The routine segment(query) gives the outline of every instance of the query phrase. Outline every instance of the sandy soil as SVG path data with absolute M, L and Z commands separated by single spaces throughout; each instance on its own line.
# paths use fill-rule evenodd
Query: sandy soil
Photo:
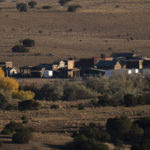
M 16 2 L 7 0 L 6 2 L 1 2 L 0 5 L 1 10 L 0 11 L 0 59 L 2 61 L 10 60 L 14 62 L 15 66 L 34 65 L 41 63 L 49 63 L 58 59 L 64 59 L 70 57 L 80 58 L 83 57 L 89 57 L 99 55 L 102 53 L 109 55 L 113 52 L 126 51 L 136 51 L 139 55 L 150 56 L 149 50 L 150 48 L 150 2 L 147 0 L 114 0 L 116 1 L 108 0 L 79 0 L 73 1 L 62 7 L 54 0 L 42 0 L 44 1 L 37 0 L 38 4 L 35 9 L 29 9 L 26 13 L 17 12 L 16 7 Z M 35 47 L 30 49 L 30 53 L 19 54 L 11 52 L 11 48 L 25 38 L 29 38 L 34 39 L 36 43 Z M 73 13 L 66 12 L 67 6 L 72 4 L 80 4 L 82 8 Z M 40 7 L 47 5 L 53 6 L 50 10 L 44 10 Z

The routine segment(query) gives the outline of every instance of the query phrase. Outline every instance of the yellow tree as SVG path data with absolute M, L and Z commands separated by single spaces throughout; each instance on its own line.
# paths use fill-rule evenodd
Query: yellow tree
M 4 72 L 0 66 L 0 78 L 4 78 Z
M 17 81 L 15 79 L 7 77 L 4 76 L 4 73 L 1 67 L 0 69 L 0 89 L 2 89 L 7 90 L 11 92 L 18 91 L 19 85 Z

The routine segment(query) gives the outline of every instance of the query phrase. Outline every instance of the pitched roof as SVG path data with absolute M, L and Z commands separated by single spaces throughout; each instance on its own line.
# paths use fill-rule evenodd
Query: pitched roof
M 116 60 L 100 60 L 97 65 L 99 67 L 114 67 L 118 61 Z
M 52 65 L 50 64 L 40 64 L 37 66 L 32 67 L 32 69 L 39 70 L 43 68 L 48 69 L 52 69 Z
M 139 65 L 139 60 L 129 60 L 131 61 L 127 61 L 126 64 L 126 68 L 131 69 L 135 68 L 139 68 L 140 64 Z
M 130 58 L 135 56 L 135 53 L 131 52 L 127 52 L 123 53 L 112 53 L 112 55 L 110 56 L 115 57 L 121 57 Z

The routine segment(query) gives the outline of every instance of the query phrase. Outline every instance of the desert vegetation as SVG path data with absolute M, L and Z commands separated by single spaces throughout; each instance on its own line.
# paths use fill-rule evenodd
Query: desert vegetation
M 22 45 L 16 45 L 12 47 L 12 52 L 22 53 L 26 53 L 29 52 L 29 47 L 34 47 L 35 45 L 35 41 L 31 39 L 27 38 L 29 39 L 20 40 L 20 43 L 21 41 Z
M 27 7 L 26 3 L 17 3 L 16 6 L 17 10 L 21 12 L 27 12 Z
M 16 46 L 12 47 L 12 52 L 17 52 L 19 53 L 26 52 L 24 53 L 29 52 L 29 49 L 21 45 L 14 45 Z
M 140 105 L 150 104 L 149 98 L 148 98 L 150 93 L 149 92 L 150 87 L 149 86 L 149 76 L 143 77 L 139 75 L 135 75 L 119 74 L 120 75 L 115 75 L 111 77 L 101 76 L 96 78 L 90 77 L 85 80 L 86 81 L 79 82 L 81 81 L 75 82 L 67 82 L 69 81 L 58 83 L 60 84 L 45 84 L 41 87 L 39 87 L 33 84 L 31 85 L 26 86 L 21 86 L 20 89 L 27 90 L 31 91 L 35 93 L 35 99 L 52 101 L 61 100 L 66 101 L 84 99 L 98 99 L 97 103 L 93 104 L 95 106 L 124 106 L 129 107 L 133 106 Z
M 1 133 L 5 135 L 5 134 L 10 135 L 8 134 L 12 134 L 12 141 L 13 143 L 22 144 L 27 144 L 32 137 L 32 130 L 33 132 L 32 128 L 23 126 L 23 124 L 21 123 L 17 123 L 12 121 L 12 122 L 9 123 L 5 125 L 5 126 Z
M 80 5 L 69 5 L 68 8 L 68 12 L 75 12 L 78 8 L 82 8 L 81 7 Z
M 36 1 L 29 1 L 28 4 L 29 7 L 30 5 L 30 8 L 36 8 L 34 7 L 38 4 L 37 3 Z
M 34 47 L 35 45 L 35 41 L 31 39 L 24 39 L 22 42 L 24 47 Z
M 149 130 L 150 124 L 150 118 L 140 118 L 134 121 L 132 121 L 128 118 L 124 116 L 122 116 L 118 118 L 111 118 L 107 120 L 105 128 L 101 126 L 96 126 L 96 125 L 92 123 L 87 126 L 82 127 L 72 135 L 74 139 L 72 143 L 67 144 L 65 148 L 69 150 L 75 150 L 79 149 L 93 150 L 91 149 L 98 150 L 108 150 L 108 146 L 103 143 L 109 142 L 114 143 L 114 145 L 116 145 L 116 148 L 120 149 L 124 147 L 122 146 L 127 143 L 131 145 L 131 150 L 139 150 L 143 149 L 147 150 L 150 148 L 149 139 L 149 132 L 146 132 Z
M 32 99 L 34 99 L 35 94 L 31 91 L 27 91 L 19 90 L 19 86 L 18 82 L 14 79 L 13 78 L 5 77 L 4 74 L 3 70 L 0 67 L 0 84 L 1 82 L 0 91 L 0 109 L 6 110 L 15 109 L 18 107 L 11 104 L 11 100 L 14 99 L 27 100 L 27 101 L 28 104 L 31 104 L 26 106 L 26 109 L 32 109 L 32 105 L 34 107 L 37 103 L 32 102 Z M 20 102 L 18 106 L 20 110 L 23 110 L 25 106 L 23 105 L 26 105 L 26 100 L 24 103 L 24 100 L 21 104 Z M 31 101 L 28 101 L 29 100 L 31 100 Z

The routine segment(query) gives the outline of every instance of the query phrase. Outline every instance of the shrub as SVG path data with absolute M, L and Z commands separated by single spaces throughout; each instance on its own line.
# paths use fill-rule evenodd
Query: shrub
M 66 146 L 65 149 L 70 150 L 108 150 L 108 146 L 100 142 L 95 140 L 96 139 L 91 139 L 86 137 L 82 135 L 78 137 L 75 137 L 73 143 L 69 145 Z
M 99 96 L 99 100 L 97 106 L 116 106 L 120 105 L 120 103 L 114 99 L 110 98 L 106 95 L 102 96 Z
M 32 131 L 28 128 L 24 128 L 20 130 L 19 130 L 13 135 L 12 140 L 13 143 L 24 144 L 30 143 L 29 142 L 32 137 Z
M 129 107 L 130 106 L 134 106 L 138 104 L 137 99 L 134 95 L 130 94 L 128 94 L 124 96 L 124 101 L 123 102 L 125 106 Z
M 7 109 L 9 105 L 7 100 L 6 100 L 5 96 L 3 96 L 0 92 L 0 109 Z
M 17 131 L 18 130 L 22 129 L 23 127 L 24 126 L 20 123 L 17 123 L 13 121 L 9 122 L 11 123 L 6 124 L 4 128 L 1 133 L 4 134 L 11 134 Z
M 3 142 L 1 140 L 0 142 L 0 147 L 4 146 L 3 145 Z
M 128 135 L 130 131 L 132 124 L 131 120 L 126 117 L 123 116 L 119 118 L 111 118 L 107 120 L 106 127 L 111 136 L 111 137 L 113 141 L 118 140 L 127 140 Z
M 17 92 L 14 92 L 13 94 L 13 98 L 23 100 L 30 100 L 34 98 L 35 94 L 34 92 L 30 91 L 25 91 L 21 90 Z
M 108 78 L 105 76 L 101 76 L 98 78 L 88 78 L 85 82 L 86 87 L 91 89 L 101 94 L 102 95 L 104 95 L 109 89 L 109 85 Z
M 134 124 L 138 124 L 139 126 L 140 127 L 144 129 L 144 130 L 150 127 L 150 117 L 143 117 L 145 118 L 140 118 L 134 121 Z
M 40 99 L 41 95 L 40 93 L 40 89 L 37 84 L 34 83 L 30 85 L 20 86 L 19 89 L 25 91 L 33 91 L 31 92 L 35 93 L 35 99 Z
M 26 101 L 22 101 L 18 103 L 18 109 L 22 111 L 27 110 L 37 110 L 39 107 L 39 103 L 35 101 L 31 100 L 24 100 Z
M 24 114 L 21 118 L 23 124 L 29 123 L 28 122 L 28 120 L 26 116 Z
M 52 104 L 54 105 L 51 105 L 51 109 L 58 109 L 59 107 L 60 106 L 56 104 Z
M 29 52 L 29 49 L 21 45 L 17 45 L 12 48 L 12 52 Z
M 131 150 L 149 150 L 150 148 L 150 140 L 149 139 L 147 140 L 143 140 L 138 143 L 132 145 Z
M 78 106 L 78 110 L 83 110 L 84 109 L 84 105 L 83 104 L 79 104 Z
M 23 46 L 26 47 L 34 47 L 35 45 L 35 41 L 31 39 L 24 39 L 23 42 Z
M 72 5 L 68 6 L 68 12 L 74 12 L 79 8 L 81 8 L 81 6 L 79 5 Z
M 46 9 L 50 9 L 52 7 L 50 6 L 46 5 L 48 6 L 44 6 L 41 8 Z
M 111 102 L 115 102 L 115 105 L 122 104 L 122 103 L 124 100 L 124 96 L 128 94 L 132 94 L 133 96 L 140 95 L 142 94 L 145 87 L 147 84 L 143 78 L 139 75 L 135 75 L 117 74 L 119 75 L 115 75 L 109 78 L 104 76 L 101 76 L 97 78 L 90 78 L 85 81 L 85 85 L 89 88 L 93 90 L 98 92 L 101 96 L 106 96 L 110 99 L 114 101 Z M 139 104 L 139 99 L 138 102 Z
M 97 93 L 88 88 L 87 88 L 81 83 L 76 83 L 66 82 L 63 87 L 64 87 L 64 93 L 63 100 L 70 100 L 85 99 L 95 98 L 97 97 Z
M 17 6 L 16 7 L 18 11 L 22 12 L 26 12 L 27 10 L 27 5 L 24 3 L 19 3 L 15 5 Z
M 134 126 L 133 124 L 130 130 L 129 135 L 130 143 L 138 143 L 136 142 L 140 141 L 144 134 L 144 130 L 140 127 L 138 126 L 140 125 L 136 124 Z
M 44 85 L 43 85 L 39 92 L 39 99 L 46 100 L 50 100 L 55 101 L 56 100 L 60 100 L 63 95 L 63 89 L 61 85 L 57 86 L 59 85 L 52 85 L 46 84 Z
M 96 127 L 96 125 L 92 123 L 88 126 L 84 126 L 79 129 L 79 131 L 75 132 L 73 136 L 74 137 L 80 136 L 83 135 L 86 137 L 91 139 L 92 138 L 102 142 L 108 142 L 110 139 L 110 135 L 104 130 L 98 127 Z
M 63 6 L 67 3 L 73 0 L 59 0 L 60 5 Z
M 35 7 L 37 4 L 37 2 L 35 1 L 29 1 L 28 4 L 30 7 L 31 8 L 35 8 Z

